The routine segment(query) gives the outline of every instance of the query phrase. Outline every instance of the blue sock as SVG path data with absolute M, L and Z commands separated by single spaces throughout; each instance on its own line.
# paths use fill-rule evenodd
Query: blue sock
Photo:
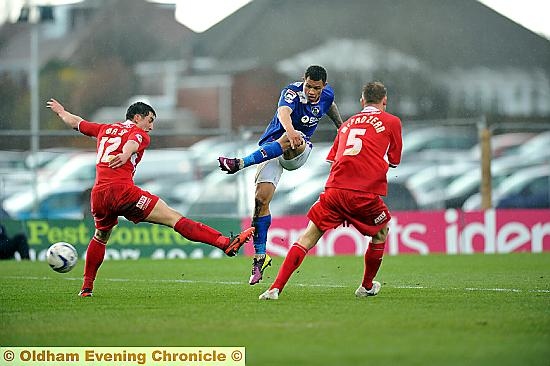
M 258 149 L 249 155 L 243 158 L 244 163 L 244 167 L 252 165 L 261 163 L 279 156 L 283 154 L 283 151 L 281 146 L 277 141 L 273 141 L 263 145 Z
M 266 252 L 267 233 L 269 228 L 271 224 L 271 215 L 266 215 L 268 216 L 257 217 L 253 219 L 252 227 L 255 227 L 255 233 L 253 239 L 254 246 L 255 250 L 255 254 L 265 254 Z

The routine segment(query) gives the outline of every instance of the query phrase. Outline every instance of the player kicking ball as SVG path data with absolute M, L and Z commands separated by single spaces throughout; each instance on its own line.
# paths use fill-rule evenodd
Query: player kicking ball
M 233 174 L 249 166 L 258 165 L 255 181 L 255 204 L 252 225 L 256 230 L 253 240 L 255 253 L 249 284 L 254 285 L 260 282 L 265 269 L 271 265 L 271 258 L 266 253 L 267 234 L 271 223 L 271 215 L 269 207 L 279 181 L 284 170 L 294 170 L 300 168 L 307 160 L 312 148 L 310 139 L 317 127 L 319 122 L 324 115 L 329 116 L 337 128 L 343 123 L 334 100 L 334 93 L 331 86 L 327 82 L 327 74 L 325 68 L 314 65 L 307 68 L 302 80 L 291 84 L 281 91 L 276 113 L 258 142 L 259 148 L 249 155 L 242 158 L 232 158 L 222 157 L 218 158 L 220 169 L 229 174 Z
M 271 287 L 258 297 L 262 300 L 276 300 L 282 292 L 290 277 L 301 264 L 309 250 L 315 246 L 326 230 L 335 228 L 345 223 L 351 224 L 363 235 L 373 237 L 364 256 L 364 274 L 361 284 L 355 292 L 356 297 L 376 296 L 380 292 L 381 284 L 374 280 L 381 264 L 388 232 L 387 224 L 391 218 L 389 210 L 381 198 L 387 194 L 387 182 L 386 175 L 389 167 L 395 167 L 401 162 L 402 141 L 401 122 L 399 118 L 385 111 L 387 103 L 387 90 L 381 82 L 370 82 L 364 87 L 361 98 L 362 111 L 344 122 L 340 128 L 327 158 L 332 164 L 325 188 L 318 200 L 310 209 L 308 213 L 309 222 L 305 231 L 291 247 L 286 256 Z

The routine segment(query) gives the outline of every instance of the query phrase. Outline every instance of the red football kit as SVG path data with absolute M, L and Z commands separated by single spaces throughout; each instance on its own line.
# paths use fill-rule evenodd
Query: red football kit
M 346 221 L 354 225 L 361 234 L 372 236 L 378 232 L 391 218 L 389 211 L 380 197 L 387 195 L 387 180 L 386 176 L 389 166 L 396 166 L 400 163 L 402 147 L 401 122 L 399 118 L 391 114 L 368 105 L 359 113 L 348 119 L 339 129 L 331 150 L 326 159 L 333 162 L 324 192 L 320 195 L 320 199 L 312 207 L 308 213 L 309 219 L 324 231 L 337 227 Z
M 106 231 L 114 227 L 118 222 L 118 216 L 123 216 L 135 223 L 143 221 L 150 213 L 160 198 L 134 185 L 133 176 L 137 165 L 141 160 L 145 150 L 150 145 L 150 138 L 148 134 L 134 123 L 130 121 L 108 124 L 103 124 L 86 121 L 81 121 L 78 126 L 79 131 L 85 135 L 97 138 L 96 179 L 91 195 L 91 209 L 97 229 Z M 115 156 L 121 153 L 124 144 L 131 140 L 139 144 L 138 151 L 132 155 L 124 165 L 115 169 L 109 167 L 109 161 Z

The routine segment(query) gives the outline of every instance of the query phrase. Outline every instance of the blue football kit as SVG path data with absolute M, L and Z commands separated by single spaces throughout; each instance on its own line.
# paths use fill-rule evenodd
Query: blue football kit
M 319 101 L 313 104 L 309 102 L 303 90 L 303 82 L 295 82 L 283 89 L 279 98 L 278 107 L 287 106 L 292 109 L 291 118 L 294 129 L 302 132 L 307 140 L 310 139 L 317 127 L 319 121 L 328 111 L 334 101 L 334 92 L 330 85 L 327 84 L 322 91 Z M 258 144 L 261 146 L 268 142 L 276 140 L 286 132 L 278 117 L 276 112 L 260 139 Z

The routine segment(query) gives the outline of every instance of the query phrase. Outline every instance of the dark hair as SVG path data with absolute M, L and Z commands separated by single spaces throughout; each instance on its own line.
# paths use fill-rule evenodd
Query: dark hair
M 387 90 L 383 83 L 378 81 L 374 81 L 366 84 L 362 92 L 362 97 L 365 99 L 366 103 L 380 103 L 387 94 Z
M 304 78 L 307 79 L 308 77 L 312 80 L 317 81 L 322 80 L 325 84 L 327 80 L 327 73 L 325 69 L 323 67 L 315 65 L 313 65 L 308 67 L 305 73 Z
M 153 108 L 149 105 L 145 103 L 141 102 L 136 102 L 134 103 L 128 107 L 128 109 L 126 113 L 126 119 L 128 120 L 132 120 L 135 115 L 138 114 L 144 117 L 146 117 L 149 113 L 150 111 L 156 118 L 156 113 Z

